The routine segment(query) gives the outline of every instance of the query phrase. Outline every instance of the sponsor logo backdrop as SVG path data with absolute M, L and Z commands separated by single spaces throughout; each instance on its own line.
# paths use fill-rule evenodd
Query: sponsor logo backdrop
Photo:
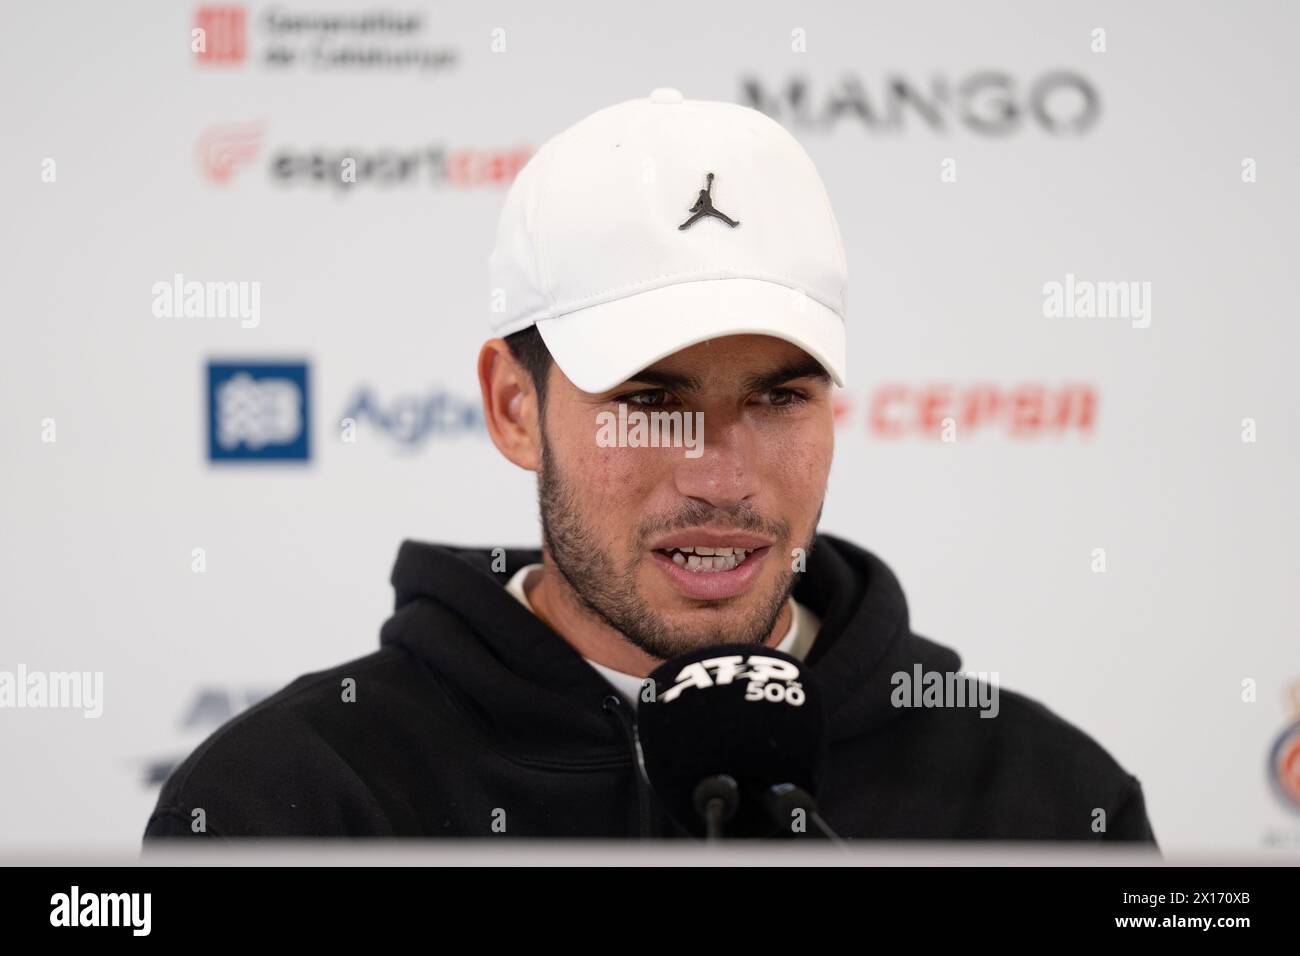
M 609 5 L 285 3 L 30 4 L 8 10 L 0 183 L 8 227 L 0 236 L 6 311 L 0 426 L 5 453 L 0 511 L 0 670 L 103 672 L 103 712 L 0 710 L 0 846 L 134 846 L 166 769 L 224 720 L 299 674 L 369 653 L 393 600 L 386 578 L 402 537 L 491 546 L 537 542 L 534 482 L 499 457 L 484 435 L 472 365 L 490 317 L 487 259 L 506 185 L 545 138 L 597 108 L 665 86 L 766 109 L 804 142 L 824 176 L 844 234 L 852 274 L 850 384 L 838 397 L 837 455 L 822 526 L 874 549 L 896 569 L 912 602 L 914 626 L 1092 733 L 1144 783 L 1156 832 L 1167 850 L 1300 848 L 1291 682 L 1300 677 L 1296 364 L 1297 231 L 1296 8 L 1282 4 L 915 4 L 802 7 L 762 1 L 618 9 Z

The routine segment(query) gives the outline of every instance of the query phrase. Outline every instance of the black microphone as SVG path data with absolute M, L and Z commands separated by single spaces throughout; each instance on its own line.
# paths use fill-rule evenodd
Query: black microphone
M 764 805 L 770 818 L 776 826 L 788 828 L 796 835 L 825 839 L 843 847 L 843 842 L 819 813 L 815 799 L 806 791 L 795 785 L 786 783 L 772 786 L 764 793 Z
M 723 836 L 723 825 L 734 816 L 740 805 L 740 792 L 738 783 L 732 776 L 720 774 L 704 778 L 694 789 L 692 802 L 697 814 L 704 820 L 706 829 L 706 840 L 717 840 Z
M 775 785 L 791 785 L 810 797 L 815 793 L 825 753 L 823 705 L 815 682 L 797 658 L 761 645 L 743 644 L 706 647 L 667 661 L 650 675 L 654 688 L 653 700 L 642 699 L 638 705 L 637 732 L 641 763 L 646 776 L 668 813 L 691 834 L 704 837 L 797 835 L 789 819 L 773 820 L 766 793 Z M 730 802 L 722 778 L 732 779 L 739 797 Z

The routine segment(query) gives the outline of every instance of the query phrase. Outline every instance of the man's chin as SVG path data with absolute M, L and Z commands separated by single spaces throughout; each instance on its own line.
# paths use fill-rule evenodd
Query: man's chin
M 652 608 L 658 623 L 656 635 L 641 635 L 643 639 L 633 641 L 658 658 L 667 659 L 705 647 L 722 644 L 753 644 L 776 643 L 769 640 L 779 620 L 784 601 L 776 599 L 769 588 L 763 596 L 753 593 L 715 601 L 693 600 L 674 593 L 662 594 L 657 591 L 647 596 L 646 607 Z M 645 644 L 654 644 L 653 650 Z

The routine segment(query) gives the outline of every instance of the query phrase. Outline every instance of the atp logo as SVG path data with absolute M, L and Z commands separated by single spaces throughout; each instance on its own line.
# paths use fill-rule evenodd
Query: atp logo
M 701 689 L 732 684 L 738 680 L 748 681 L 745 696 L 746 701 L 784 702 L 794 706 L 802 706 L 807 696 L 798 680 L 800 673 L 798 666 L 793 662 L 765 655 L 729 655 L 695 662 L 685 666 L 677 675 L 676 683 L 658 698 L 661 703 L 670 703 L 691 687 Z
M 309 432 L 308 368 L 305 363 L 212 363 L 208 367 L 209 458 L 214 461 L 307 461 L 310 455 Z

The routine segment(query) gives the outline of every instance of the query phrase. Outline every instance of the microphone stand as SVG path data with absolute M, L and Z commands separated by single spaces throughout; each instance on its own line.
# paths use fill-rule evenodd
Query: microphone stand
M 735 814 L 740 804 L 740 793 L 737 781 L 729 775 L 719 774 L 702 779 L 693 792 L 692 804 L 705 823 L 705 840 L 710 843 L 720 841 L 723 837 L 724 824 Z
M 764 796 L 764 803 L 770 817 L 776 825 L 783 828 L 789 825 L 792 812 L 796 810 L 802 811 L 812 827 L 801 834 L 804 838 L 825 839 L 831 842 L 843 851 L 847 853 L 847 843 L 837 835 L 817 810 L 816 802 L 812 795 L 805 790 L 793 784 L 777 784 L 770 787 Z

